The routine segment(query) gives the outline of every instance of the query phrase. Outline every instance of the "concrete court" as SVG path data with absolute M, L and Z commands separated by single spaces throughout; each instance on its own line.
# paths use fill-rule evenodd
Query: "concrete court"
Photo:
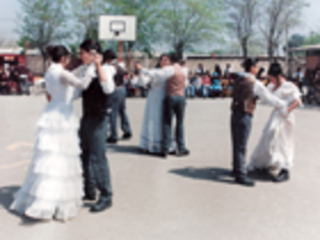
M 296 114 L 297 119 L 296 136 L 296 165 L 292 173 L 292 178 L 290 182 L 278 185 L 264 180 L 258 181 L 255 188 L 246 188 L 234 184 L 228 176 L 231 157 L 229 118 L 229 100 L 188 100 L 186 124 L 187 144 L 191 151 L 191 156 L 184 159 L 171 157 L 167 160 L 139 154 L 138 150 L 139 138 L 143 115 L 145 99 L 133 99 L 128 101 L 128 110 L 135 137 L 130 142 L 122 142 L 117 146 L 109 148 L 108 155 L 110 162 L 114 192 L 114 206 L 109 210 L 99 214 L 90 214 L 87 208 L 83 208 L 76 219 L 66 223 L 55 222 L 37 223 L 20 217 L 7 210 L 12 200 L 12 195 L 22 183 L 31 157 L 35 130 L 35 124 L 45 104 L 44 96 L 33 96 L 29 97 L 0 97 L 0 240 L 7 240 L 117 240 L 279 240 L 320 240 L 320 124 L 319 109 L 297 109 Z M 259 104 L 249 145 L 249 154 L 253 150 L 271 111 L 270 107 Z M 76 103 L 76 108 L 80 113 L 80 103 Z

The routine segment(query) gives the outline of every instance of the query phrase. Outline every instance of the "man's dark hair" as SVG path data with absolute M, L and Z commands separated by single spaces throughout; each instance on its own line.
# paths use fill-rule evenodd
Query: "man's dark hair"
M 94 50 L 98 53 L 102 54 L 102 48 L 99 42 L 96 41 L 91 39 L 87 39 L 80 45 L 80 49 L 82 49 L 86 51 L 86 52 L 90 52 L 90 51 Z
M 176 53 L 171 53 L 170 56 L 170 61 L 173 63 L 179 63 L 180 59 L 179 55 Z
M 259 61 L 259 59 L 253 57 L 249 57 L 251 58 L 247 58 L 242 64 L 243 69 L 244 67 L 245 72 L 250 72 L 251 68 L 251 67 L 256 66 Z
M 104 62 L 107 61 L 113 60 L 118 58 L 117 57 L 116 53 L 112 50 L 111 49 L 107 49 L 103 54 L 103 58 Z

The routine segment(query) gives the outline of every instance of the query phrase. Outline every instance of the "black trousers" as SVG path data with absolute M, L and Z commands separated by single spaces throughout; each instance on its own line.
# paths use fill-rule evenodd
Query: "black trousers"
M 231 122 L 232 136 L 233 150 L 233 170 L 235 173 L 237 177 L 241 177 L 246 176 L 247 173 L 246 168 L 246 160 L 247 144 L 251 130 L 252 124 L 252 116 L 249 114 L 241 112 L 234 112 L 232 113 Z
M 82 160 L 84 175 L 84 189 L 85 193 L 91 195 L 96 193 L 96 190 L 100 191 L 101 196 L 107 198 L 112 198 L 112 191 L 110 179 L 110 173 L 108 163 L 106 156 L 106 137 L 107 121 L 107 117 L 88 116 L 84 116 L 81 121 L 80 137 L 81 139 L 82 157 L 81 155 Z
M 172 139 L 172 120 L 175 115 L 176 118 L 175 138 L 177 142 L 177 147 L 178 151 L 183 151 L 187 148 L 185 147 L 184 132 L 184 117 L 185 111 L 186 101 L 184 96 L 168 96 L 165 98 L 164 105 L 164 115 L 163 113 L 164 118 L 163 125 L 164 123 L 163 130 L 163 152 L 167 154 L 169 151 Z
M 131 134 L 131 129 L 128 117 L 126 111 L 126 90 L 124 87 L 120 87 L 115 90 L 111 97 L 112 108 L 112 112 L 110 118 L 110 137 L 114 139 L 118 139 L 118 134 L 117 125 L 118 115 L 120 116 L 121 126 L 122 131 L 126 134 Z

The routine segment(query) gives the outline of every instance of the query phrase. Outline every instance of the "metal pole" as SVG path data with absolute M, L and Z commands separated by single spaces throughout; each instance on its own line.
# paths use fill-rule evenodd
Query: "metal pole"
M 124 53 L 124 45 L 123 41 L 119 41 L 119 46 L 118 53 L 119 51 L 118 61 L 121 62 L 123 61 Z

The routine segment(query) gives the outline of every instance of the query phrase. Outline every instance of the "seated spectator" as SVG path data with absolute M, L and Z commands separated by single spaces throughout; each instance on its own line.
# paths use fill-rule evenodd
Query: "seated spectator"
M 185 93 L 186 97 L 189 97 L 194 98 L 196 94 L 197 88 L 196 84 L 197 78 L 197 76 L 192 74 L 192 72 L 189 72 L 189 76 L 188 76 L 186 84 Z
M 214 97 L 220 96 L 222 92 L 222 88 L 219 76 L 220 75 L 216 72 L 215 71 L 212 75 L 211 81 L 212 83 L 210 90 L 211 90 L 210 95 L 212 95 Z
M 1 67 L 0 70 L 0 94 L 3 95 L 7 95 L 8 93 L 8 88 L 7 79 L 4 71 Z
M 21 91 L 19 81 L 19 73 L 15 66 L 13 65 L 12 64 L 9 68 L 9 84 L 11 89 L 11 93 L 14 92 L 16 94 L 21 94 Z
M 211 75 L 209 71 L 208 70 L 204 76 L 202 76 L 201 81 L 200 95 L 205 98 L 207 98 L 209 96 L 211 84 Z
M 33 76 L 30 72 L 25 66 L 21 65 L 19 65 L 17 69 L 17 70 L 19 74 L 18 89 L 19 87 L 20 94 L 24 94 L 30 95 L 30 87 L 33 83 Z
M 205 75 L 205 71 L 203 66 L 204 65 L 200 63 L 199 62 L 198 67 L 195 71 L 195 74 L 200 76 L 201 77 Z
M 295 74 L 295 77 L 296 81 L 301 93 L 304 94 L 303 91 L 304 79 L 304 75 L 302 70 L 303 69 L 299 67 L 298 69 L 297 67 L 297 70 Z
M 212 72 L 217 74 L 219 79 L 222 77 L 222 71 L 219 64 L 216 64 L 215 66 L 215 70 L 216 71 Z
M 223 78 L 228 79 L 232 78 L 231 77 L 232 72 L 231 69 L 231 64 L 228 63 L 226 66 L 226 69 L 225 69 Z

